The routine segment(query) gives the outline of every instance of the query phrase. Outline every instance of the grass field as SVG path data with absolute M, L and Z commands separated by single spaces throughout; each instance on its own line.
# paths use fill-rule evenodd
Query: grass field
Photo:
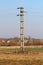
M 28 53 L 15 53 L 15 50 L 18 52 L 19 49 L 20 51 L 20 48 L 10 47 L 0 47 L 0 65 L 43 65 L 43 48 L 42 47 L 40 48 L 41 47 L 37 48 L 38 47 L 33 48 L 32 46 L 32 48 L 28 47 L 30 48 L 25 47 L 25 50 L 29 52 Z

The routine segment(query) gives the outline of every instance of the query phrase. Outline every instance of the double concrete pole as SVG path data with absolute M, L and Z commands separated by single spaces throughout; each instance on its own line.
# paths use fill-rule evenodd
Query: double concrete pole
M 16 9 L 20 9 L 20 14 L 16 15 L 19 16 L 20 16 L 20 39 L 21 47 L 21 51 L 24 51 L 24 8 L 23 7 L 20 7 Z

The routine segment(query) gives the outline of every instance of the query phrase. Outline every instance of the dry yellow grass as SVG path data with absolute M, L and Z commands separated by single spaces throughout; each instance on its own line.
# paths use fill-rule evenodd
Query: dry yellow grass
M 28 54 L 26 54 L 24 53 L 24 54 L 23 53 L 19 53 L 17 54 L 17 53 L 14 53 L 14 50 L 12 48 L 20 48 L 20 46 L 19 47 L 17 46 L 15 47 L 14 46 L 6 47 L 5 45 L 4 47 L 0 47 L 0 65 L 43 65 L 43 51 L 38 51 L 38 52 L 37 51 L 28 51 Z M 25 46 L 25 48 L 34 48 L 34 46 Z M 39 46 L 40 49 L 42 46 Z M 11 49 L 10 51 L 9 48 Z M 6 49 L 8 49 L 7 51 Z M 37 47 L 36 47 L 37 48 Z M 8 50 L 9 50 L 9 51 Z
M 43 60 L 43 52 L 40 53 L 40 52 L 36 54 L 37 53 L 30 52 L 27 54 L 20 54 L 22 53 L 18 54 L 17 53 L 15 54 L 11 53 L 13 54 L 0 54 L 0 59 L 4 59 L 15 60 L 34 60 L 32 59 L 39 60 Z

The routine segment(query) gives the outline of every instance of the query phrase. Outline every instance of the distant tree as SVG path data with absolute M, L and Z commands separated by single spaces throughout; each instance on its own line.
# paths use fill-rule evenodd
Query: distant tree
M 33 39 L 30 37 L 29 36 L 27 43 L 27 45 L 33 45 Z

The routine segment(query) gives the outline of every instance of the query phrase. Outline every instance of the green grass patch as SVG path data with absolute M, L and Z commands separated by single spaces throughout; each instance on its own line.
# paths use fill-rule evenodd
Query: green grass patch
M 25 48 L 25 50 L 30 51 L 43 51 L 43 48 Z
M 21 49 L 19 48 L 0 48 L 0 50 L 11 51 L 19 51 Z M 24 50 L 29 51 L 43 51 L 43 48 L 24 48 Z

